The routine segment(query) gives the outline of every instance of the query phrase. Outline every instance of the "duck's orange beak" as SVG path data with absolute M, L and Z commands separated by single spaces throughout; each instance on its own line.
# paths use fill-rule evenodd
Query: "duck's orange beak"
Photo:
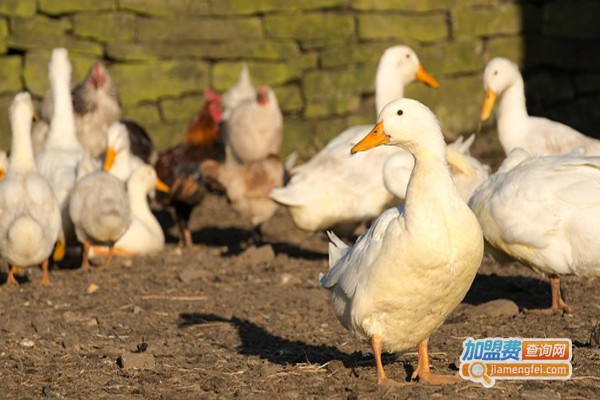
M 170 187 L 165 183 L 159 179 L 157 177 L 156 185 L 155 183 L 156 190 L 167 193 L 170 191 Z
M 415 79 L 420 81 L 431 87 L 436 89 L 440 87 L 440 85 L 436 79 L 431 75 L 427 72 L 424 69 L 420 63 L 418 69 L 418 70 L 415 76 Z
M 0 169 L 0 180 L 4 179 L 5 175 L 6 175 L 6 171 L 4 169 Z
M 351 148 L 351 155 L 361 151 L 365 151 L 381 145 L 385 144 L 389 142 L 389 137 L 385 133 L 383 129 L 383 119 L 358 143 Z
M 485 97 L 480 116 L 481 121 L 484 121 L 488 119 L 494 106 L 496 100 L 497 94 L 497 93 L 490 89 L 487 89 Z
M 114 163 L 116 156 L 116 150 L 112 147 L 108 146 L 106 150 L 105 159 L 103 166 L 103 170 L 106 172 L 110 171 Z

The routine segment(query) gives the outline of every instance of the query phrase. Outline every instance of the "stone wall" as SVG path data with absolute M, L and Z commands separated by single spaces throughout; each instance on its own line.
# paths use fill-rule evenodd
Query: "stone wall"
M 449 138 L 476 130 L 483 93 L 481 75 L 485 62 L 494 56 L 506 56 L 520 63 L 524 69 L 531 113 L 550 116 L 569 123 L 589 134 L 599 133 L 600 113 L 600 23 L 600 2 L 579 0 L 525 1 L 481 0 L 38 0 L 0 0 L 0 147 L 7 148 L 10 139 L 6 109 L 17 91 L 28 90 L 39 100 L 48 87 L 47 64 L 52 47 L 68 47 L 74 68 L 74 81 L 81 80 L 93 60 L 104 60 L 117 84 L 125 116 L 136 119 L 148 129 L 160 148 L 179 142 L 189 118 L 201 107 L 203 89 L 209 85 L 222 92 L 235 82 L 242 61 L 248 62 L 254 83 L 264 82 L 274 86 L 285 115 L 285 153 L 296 147 L 306 157 L 348 125 L 374 122 L 373 80 L 379 56 L 387 46 L 403 43 L 414 47 L 426 69 L 439 79 L 442 86 L 436 91 L 416 83 L 409 87 L 406 95 L 419 99 L 435 109 Z M 494 149 L 493 121 L 483 125 L 492 130 L 478 139 L 478 145 Z

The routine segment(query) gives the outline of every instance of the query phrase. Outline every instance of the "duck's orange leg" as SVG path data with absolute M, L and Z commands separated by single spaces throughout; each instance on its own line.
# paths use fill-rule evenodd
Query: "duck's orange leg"
M 418 364 L 416 369 L 412 375 L 412 379 L 419 378 L 419 382 L 427 383 L 435 385 L 446 384 L 454 384 L 463 380 L 458 376 L 431 374 L 428 355 L 428 339 L 427 339 L 419 343 L 418 352 Z
M 40 283 L 41 286 L 51 286 L 51 283 L 49 279 L 49 260 L 47 257 L 42 263 L 42 269 L 43 275 L 41 280 Z
M 560 285 L 560 277 L 557 275 L 550 275 L 550 282 L 552 295 L 552 299 L 551 308 L 541 309 L 528 310 L 528 313 L 537 314 L 543 314 L 547 315 L 554 314 L 561 314 L 564 312 L 570 314 L 573 312 L 572 308 L 565 303 L 562 297 Z
M 382 386 L 392 386 L 396 387 L 409 385 L 409 383 L 403 383 L 395 381 L 387 377 L 383 368 L 381 357 L 382 353 L 382 348 L 383 340 L 381 336 L 374 333 L 371 337 L 371 341 L 373 352 L 375 359 L 377 370 L 377 383 Z
M 9 285 L 17 287 L 20 285 L 14 276 L 14 270 L 18 269 L 17 268 L 16 266 L 10 265 L 9 266 L 7 280 L 6 284 Z
M 101 271 L 107 268 L 110 264 L 114 254 L 114 246 L 109 246 L 109 248 L 107 256 L 105 261 L 101 267 L 98 269 Z
M 89 257 L 90 244 L 88 241 L 84 241 L 83 244 L 82 261 L 80 269 L 82 271 L 88 271 L 90 270 Z

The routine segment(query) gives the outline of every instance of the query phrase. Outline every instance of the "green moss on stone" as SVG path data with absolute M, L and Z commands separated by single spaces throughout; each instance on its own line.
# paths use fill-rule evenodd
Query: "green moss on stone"
M 176 18 L 164 18 L 160 19 L 140 18 L 136 21 L 137 39 L 143 42 L 155 42 L 160 41 L 175 42 L 179 45 L 181 41 L 188 41 L 246 39 L 254 39 L 262 37 L 262 30 L 260 18 L 251 17 L 245 18 L 216 19 L 185 17 L 180 17 Z
M 83 53 L 99 57 L 103 55 L 103 48 L 98 44 L 90 41 L 78 39 L 68 35 L 50 34 L 43 35 L 33 32 L 23 32 L 12 32 L 7 41 L 9 47 L 21 50 L 34 50 L 45 49 L 50 50 L 57 47 L 63 47 L 75 52 Z
M 290 63 L 265 63 L 247 62 L 249 69 L 251 78 L 255 85 L 262 83 L 270 85 L 276 85 L 283 84 L 300 77 L 300 73 L 296 66 Z M 241 63 L 222 62 L 215 65 L 212 72 L 212 85 L 216 90 L 223 91 L 234 85 L 238 78 L 241 67 Z
M 468 40 L 446 43 L 442 43 L 432 46 L 415 49 L 424 68 L 430 73 L 437 76 L 460 73 L 477 72 L 481 72 L 484 66 L 482 58 L 482 45 L 480 41 L 475 39 L 466 39 Z
M 13 100 L 13 95 L 7 96 L 0 96 L 0 148 L 6 151 L 10 151 L 11 139 L 11 128 L 9 119 L 8 114 L 8 109 Z
M 0 15 L 4 15 L 20 17 L 30 17 L 35 15 L 36 9 L 36 0 L 2 0 L 0 3 Z
M 11 19 L 10 24 L 12 32 L 16 32 L 35 33 L 41 36 L 48 35 L 54 35 L 68 32 L 73 28 L 69 18 L 51 18 L 40 15 L 35 15 L 35 16 L 27 18 L 16 17 Z
M 152 125 L 160 124 L 161 120 L 159 110 L 157 104 L 141 104 L 143 105 L 132 106 L 128 106 L 123 108 L 122 113 L 123 118 L 132 119 L 145 128 Z
M 147 101 L 157 100 L 163 97 L 178 96 L 187 93 L 202 91 L 208 84 L 208 64 L 192 61 L 157 61 L 149 64 L 116 64 L 109 68 L 112 77 L 119 89 L 121 100 L 124 105 L 138 104 Z
M 302 0 L 304 1 L 290 0 L 220 0 L 212 3 L 212 13 L 219 15 L 230 15 L 266 13 L 272 12 L 287 11 L 309 10 L 314 9 L 326 9 L 344 6 L 348 5 L 349 0 Z
M 0 93 L 12 92 L 13 93 L 20 91 L 22 89 L 21 80 L 21 70 L 22 60 L 21 56 L 5 56 L 0 58 Z
M 486 61 L 488 61 L 494 57 L 505 57 L 516 63 L 521 64 L 524 58 L 524 45 L 525 39 L 521 36 L 508 36 L 504 37 L 491 38 L 486 42 L 485 57 Z
M 292 84 L 288 85 L 274 88 L 275 93 L 277 97 L 279 105 L 283 112 L 288 113 L 296 113 L 302 110 L 303 104 L 303 100 L 301 92 L 297 84 Z
M 353 0 L 352 4 L 355 9 L 363 11 L 369 10 L 386 11 L 422 11 L 445 10 L 452 8 L 457 4 L 459 0 Z
M 162 112 L 163 120 L 167 122 L 189 122 L 194 115 L 203 107 L 205 101 L 203 95 L 195 95 L 191 96 L 187 96 L 174 99 L 167 99 L 160 102 L 160 107 Z
M 163 151 L 180 143 L 185 133 L 187 126 L 187 122 L 178 122 L 174 123 L 167 123 L 155 124 L 146 126 L 147 131 L 153 140 L 157 151 Z
M 119 0 L 119 7 L 123 10 L 133 11 L 140 14 L 152 16 L 165 16 L 188 15 L 208 15 L 210 12 L 209 0 L 130 0 Z
M 457 7 L 454 11 L 454 24 L 453 26 L 456 36 L 482 36 L 504 34 L 512 34 L 520 32 L 523 30 L 521 19 L 522 14 L 520 5 L 514 4 L 505 4 L 490 8 Z
M 298 40 L 313 39 L 329 39 L 344 38 L 352 36 L 354 32 L 354 21 L 352 16 L 328 12 L 310 13 L 304 14 L 296 13 L 276 15 L 268 15 L 264 17 L 264 26 L 267 37 L 293 38 Z
M 126 42 L 133 41 L 134 35 L 134 29 L 136 17 L 132 14 L 124 13 L 87 13 L 77 14 L 73 16 L 73 24 L 75 36 L 90 38 L 104 43 L 121 42 Z
M 91 11 L 96 12 L 102 10 L 111 10 L 115 9 L 115 0 L 39 0 L 39 10 L 46 14 L 52 15 L 69 14 L 81 11 Z
M 114 43 L 106 45 L 106 53 L 109 58 L 119 61 L 145 61 L 147 62 L 156 59 L 156 55 L 146 46 L 134 43 Z
M 359 15 L 358 20 L 358 34 L 360 39 L 370 40 L 377 39 L 388 39 L 392 38 L 401 39 L 408 38 L 424 42 L 430 42 L 440 40 L 447 38 L 449 34 L 449 30 L 445 14 L 416 15 L 411 16 L 405 15 L 383 14 Z

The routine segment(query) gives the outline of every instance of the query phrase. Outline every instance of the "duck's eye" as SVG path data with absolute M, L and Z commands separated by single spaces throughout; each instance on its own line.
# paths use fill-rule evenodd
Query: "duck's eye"
M 494 72 L 494 75 L 498 75 L 498 71 L 496 69 Z
M 400 116 L 403 115 L 403 110 L 399 110 L 396 112 L 398 113 L 396 114 Z
M 410 59 L 410 54 L 406 54 L 406 58 L 409 59 Z

